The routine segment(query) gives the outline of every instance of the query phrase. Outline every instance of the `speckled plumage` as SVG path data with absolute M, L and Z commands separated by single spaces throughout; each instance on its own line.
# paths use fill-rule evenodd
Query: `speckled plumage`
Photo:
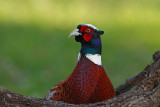
M 109 98 L 111 98 L 115 96 L 115 93 L 112 85 L 103 67 L 104 66 L 100 66 L 96 65 L 91 61 L 84 56 L 82 56 L 80 60 L 74 70 L 70 76 L 53 87 L 50 91 L 50 93 L 54 91 L 56 91 L 52 97 L 51 96 L 50 100 L 67 102 L 69 103 L 76 104 L 91 103 L 103 101 Z

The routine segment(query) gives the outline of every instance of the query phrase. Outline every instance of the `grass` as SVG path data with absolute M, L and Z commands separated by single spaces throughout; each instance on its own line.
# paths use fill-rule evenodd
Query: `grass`
M 80 44 L 75 42 L 73 38 L 68 38 L 68 34 L 80 23 L 90 23 L 94 25 L 98 28 L 105 31 L 105 33 L 102 37 L 103 48 L 102 57 L 103 65 L 115 88 L 116 87 L 127 79 L 133 76 L 144 69 L 144 67 L 152 62 L 152 54 L 156 51 L 160 49 L 159 45 L 160 25 L 159 1 L 143 0 L 139 1 L 137 0 L 131 1 L 124 0 L 120 1 L 114 0 L 100 0 L 95 1 L 87 0 L 88 1 L 80 0 L 67 2 L 64 0 L 59 1 L 53 0 L 38 0 L 40 1 L 32 0 L 1 0 L 0 3 L 0 87 L 5 88 L 24 95 L 43 98 L 45 94 L 50 88 L 70 74 L 73 70 L 77 61 L 77 56 L 80 49 Z

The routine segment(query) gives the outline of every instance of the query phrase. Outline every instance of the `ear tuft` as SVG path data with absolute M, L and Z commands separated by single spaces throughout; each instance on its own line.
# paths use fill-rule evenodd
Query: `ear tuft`
M 99 34 L 103 35 L 104 33 L 104 31 L 98 31 Z

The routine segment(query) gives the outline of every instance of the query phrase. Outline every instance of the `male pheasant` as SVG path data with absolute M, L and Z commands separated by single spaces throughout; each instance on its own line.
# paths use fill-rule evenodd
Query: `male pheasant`
M 112 85 L 102 65 L 101 60 L 101 51 L 102 47 L 101 42 L 101 36 L 104 32 L 97 29 L 97 28 L 90 24 L 79 24 L 76 29 L 71 32 L 69 37 L 71 36 L 75 36 L 76 41 L 81 43 L 81 48 L 80 52 L 78 56 L 78 62 L 74 70 L 70 75 L 70 76 L 63 80 L 52 88 L 46 96 L 45 99 L 47 100 L 62 101 L 67 103 L 78 104 L 82 104 L 99 102 L 111 98 L 115 96 L 115 93 Z

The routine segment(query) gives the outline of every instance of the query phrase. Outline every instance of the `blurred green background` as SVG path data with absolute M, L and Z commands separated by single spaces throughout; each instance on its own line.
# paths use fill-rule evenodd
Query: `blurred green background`
M 79 24 L 89 23 L 95 25 L 98 29 L 106 31 L 102 38 L 103 48 L 102 59 L 104 67 L 115 88 L 127 79 L 133 76 L 144 69 L 148 64 L 152 63 L 152 55 L 155 51 L 160 50 L 160 0 L 88 0 L 18 0 L 0 0 L 0 87 L 4 88 L 23 95 L 43 98 L 49 89 L 70 74 L 73 70 L 76 64 L 78 55 L 80 48 L 80 44 L 75 42 L 74 38 L 68 38 L 69 33 Z

